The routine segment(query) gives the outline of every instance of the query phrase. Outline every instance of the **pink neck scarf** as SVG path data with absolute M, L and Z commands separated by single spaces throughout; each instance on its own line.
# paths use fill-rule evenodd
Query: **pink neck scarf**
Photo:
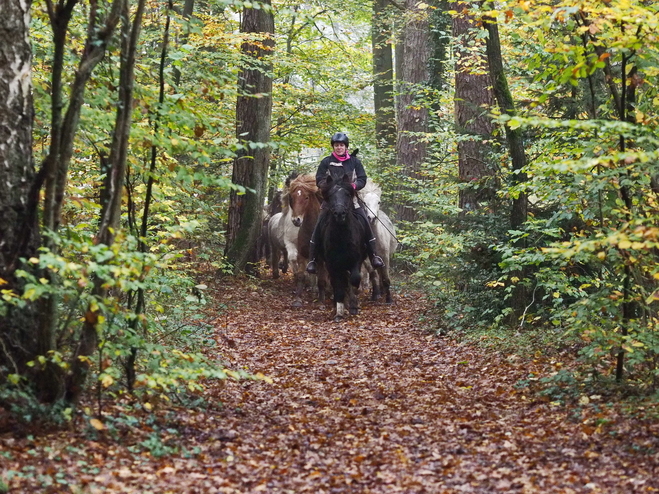
M 350 156 L 346 150 L 346 154 L 343 156 L 338 156 L 333 150 L 332 155 L 341 162 L 346 161 L 351 158 L 350 157 Z

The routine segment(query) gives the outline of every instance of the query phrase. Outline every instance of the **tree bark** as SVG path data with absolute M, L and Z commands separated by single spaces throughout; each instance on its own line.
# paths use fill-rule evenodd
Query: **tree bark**
M 228 262 L 232 264 L 236 273 L 248 269 L 248 262 L 255 260 L 257 242 L 261 232 L 263 203 L 266 189 L 270 151 L 269 146 L 272 105 L 272 91 L 271 64 L 268 59 L 274 47 L 274 19 L 272 13 L 263 9 L 244 9 L 241 25 L 241 32 L 248 35 L 257 35 L 257 41 L 244 41 L 241 50 L 249 64 L 241 70 L 238 81 L 239 93 L 236 106 L 236 136 L 242 147 L 234 161 L 232 179 L 233 183 L 248 189 L 243 195 L 235 190 L 231 191 L 227 228 L 225 254 Z
M 429 70 L 430 44 L 429 25 L 426 11 L 419 9 L 417 0 L 406 0 L 406 13 L 409 17 L 403 29 L 403 52 L 398 80 L 399 86 L 398 116 L 397 121 L 398 132 L 396 149 L 397 153 L 397 163 L 408 179 L 407 193 L 414 193 L 417 189 L 415 182 L 420 179 L 421 165 L 426 157 L 426 148 L 425 135 L 428 130 L 428 111 L 418 99 L 421 92 L 419 87 L 428 83 L 430 77 Z M 396 207 L 398 220 L 415 221 L 418 217 L 418 212 L 406 197 Z
M 488 32 L 487 45 L 487 52 L 493 91 L 497 102 L 502 112 L 512 117 L 516 113 L 513 99 L 509 89 L 503 65 L 497 21 L 490 19 L 485 19 L 484 24 Z M 521 129 L 513 129 L 506 125 L 505 130 L 506 138 L 511 159 L 512 177 L 512 186 L 517 185 L 527 180 L 526 174 L 522 171 L 527 163 Z M 517 196 L 513 197 L 510 218 L 510 229 L 515 230 L 520 229 L 527 219 L 527 195 L 523 192 L 519 192 Z M 511 322 L 517 323 L 523 314 L 528 300 L 528 292 L 523 283 L 517 282 L 511 298 L 511 306 L 513 310 Z M 526 273 L 522 270 L 513 275 L 522 281 Z M 525 245 L 522 240 L 516 246 L 522 249 Z
M 496 21 L 486 19 L 485 26 L 488 32 L 487 45 L 487 52 L 493 91 L 497 102 L 502 112 L 512 117 L 516 114 L 513 97 L 509 89 L 503 65 L 498 27 Z M 527 163 L 521 128 L 512 129 L 507 124 L 505 128 L 506 138 L 511 158 L 512 172 L 512 181 L 514 185 L 522 183 L 527 180 L 526 174 L 522 171 Z M 513 201 L 510 218 L 511 229 L 518 229 L 527 220 L 527 198 L 525 193 L 520 193 Z
M 121 17 L 123 22 L 119 93 L 119 100 L 109 160 L 109 172 L 110 176 L 109 199 L 94 242 L 111 246 L 120 225 L 121 211 L 132 110 L 135 60 L 145 0 L 139 0 L 132 25 L 130 21 L 129 0 L 115 0 L 122 2 Z M 71 370 L 66 383 L 66 401 L 76 405 L 83 391 L 90 365 L 88 357 L 98 348 L 98 332 L 97 327 L 101 309 L 90 305 L 87 310 L 79 343 L 71 362 Z M 103 286 L 104 280 L 96 279 L 92 293 L 97 297 L 104 297 L 108 291 Z
M 453 3 L 450 8 L 459 12 L 453 17 L 452 30 L 456 45 L 455 52 L 455 110 L 456 132 L 459 136 L 458 143 L 458 172 L 460 183 L 464 185 L 459 191 L 459 207 L 464 211 L 479 210 L 484 203 L 489 203 L 495 198 L 496 184 L 496 171 L 490 160 L 493 125 L 488 113 L 490 108 L 494 106 L 494 98 L 487 69 L 487 55 L 478 50 L 474 51 L 473 47 L 478 41 L 474 33 L 475 24 L 467 6 L 463 8 L 461 3 Z
M 37 179 L 32 154 L 33 103 L 31 93 L 31 52 L 29 32 L 31 1 L 10 0 L 4 3 L 0 23 L 0 289 L 20 294 L 23 288 L 22 281 L 14 276 L 19 264 L 18 259 L 34 257 L 40 242 L 37 218 L 38 185 L 34 194 L 32 190 Z M 25 363 L 39 353 L 39 312 L 37 304 L 29 304 L 23 309 L 0 305 L 0 367 L 12 373 L 22 373 L 26 371 Z M 2 307 L 6 308 L 6 313 L 2 313 Z
M 392 150 L 396 142 L 396 132 L 394 91 L 393 82 L 393 57 L 391 39 L 392 34 L 391 23 L 386 14 L 387 0 L 373 0 L 372 34 L 373 68 L 376 144 L 379 150 Z

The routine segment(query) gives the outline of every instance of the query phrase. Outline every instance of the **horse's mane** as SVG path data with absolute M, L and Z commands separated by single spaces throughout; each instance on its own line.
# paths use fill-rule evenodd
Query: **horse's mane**
M 381 187 L 372 180 L 373 179 L 368 178 L 365 187 L 360 190 L 359 193 L 360 197 L 364 197 L 366 195 L 370 193 L 375 193 L 379 197 L 381 197 L 382 191 Z
M 320 191 L 322 196 L 324 200 L 327 200 L 331 190 L 335 187 L 339 187 L 344 189 L 348 191 L 353 198 L 357 193 L 354 188 L 352 182 L 345 180 L 332 180 L 330 176 L 328 181 L 321 184 Z
M 285 214 L 290 206 L 289 199 L 289 194 L 291 182 L 297 177 L 299 176 L 299 172 L 295 171 L 291 171 L 285 180 L 285 185 L 284 189 L 281 193 L 281 209 Z
M 309 193 L 314 194 L 318 191 L 316 184 L 315 175 L 311 174 L 306 174 L 300 175 L 296 178 L 292 180 L 289 188 L 289 191 L 297 188 L 301 188 Z

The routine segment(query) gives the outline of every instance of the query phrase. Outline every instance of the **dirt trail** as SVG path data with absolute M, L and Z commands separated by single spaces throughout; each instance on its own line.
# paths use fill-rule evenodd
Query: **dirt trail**
M 395 306 L 363 303 L 361 315 L 338 324 L 327 320 L 328 311 L 309 308 L 291 311 L 288 297 L 281 297 L 281 283 L 265 282 L 262 291 L 251 294 L 260 310 L 249 304 L 222 330 L 233 343 L 232 360 L 273 377 L 275 383 L 232 383 L 223 393 L 225 407 L 219 433 L 223 454 L 231 458 L 223 472 L 236 492 L 486 492 L 652 492 L 659 484 L 654 478 L 658 458 L 648 449 L 658 444 L 636 444 L 635 452 L 630 431 L 601 427 L 603 418 L 560 408 L 544 401 L 533 401 L 514 385 L 533 369 L 516 361 L 481 354 L 432 335 L 419 328 L 418 318 L 424 307 L 417 294 L 398 295 Z
M 659 488 L 657 424 L 651 422 L 626 420 L 592 406 L 566 409 L 530 396 L 514 385 L 531 371 L 543 372 L 548 364 L 487 355 L 429 334 L 417 322 L 424 305 L 418 294 L 397 294 L 395 306 L 363 302 L 361 314 L 342 323 L 328 321 L 328 309 L 290 309 L 290 279 L 219 288 L 219 299 L 230 307 L 226 315 L 215 320 L 220 348 L 232 365 L 269 375 L 274 383 L 254 381 L 229 382 L 212 393 L 223 404 L 204 413 L 181 413 L 168 425 L 182 453 L 157 459 L 143 453 L 138 459 L 121 445 L 100 439 L 85 450 L 102 465 L 96 474 L 81 473 L 68 483 L 75 488 L 51 492 L 232 493 L 459 493 L 463 492 L 586 493 L 656 492 Z M 57 468 L 56 460 L 44 458 L 40 464 Z M 60 443 L 77 439 L 60 435 Z

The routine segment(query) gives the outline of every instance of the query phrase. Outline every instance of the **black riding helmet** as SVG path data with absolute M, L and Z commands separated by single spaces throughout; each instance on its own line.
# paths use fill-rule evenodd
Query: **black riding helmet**
M 332 147 L 335 143 L 344 143 L 346 147 L 346 149 L 349 145 L 349 140 L 348 136 L 344 133 L 340 132 L 336 132 L 332 137 L 331 139 L 331 143 Z

